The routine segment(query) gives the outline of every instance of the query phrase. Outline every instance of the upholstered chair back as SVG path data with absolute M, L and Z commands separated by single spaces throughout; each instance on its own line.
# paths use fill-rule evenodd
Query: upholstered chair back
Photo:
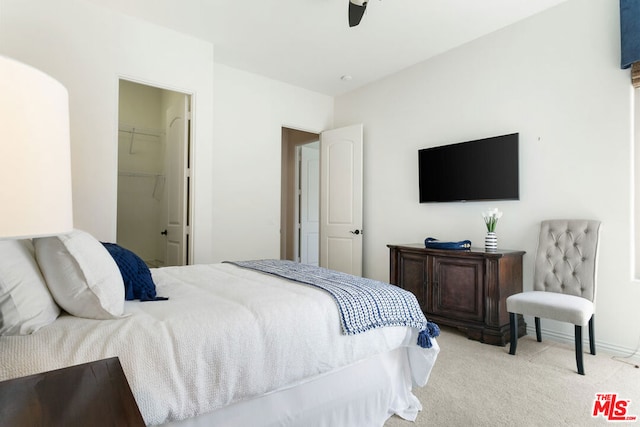
M 560 293 L 582 297 L 594 302 L 596 293 L 597 256 L 600 228 L 600 221 L 592 220 L 548 220 L 541 223 L 538 247 L 536 255 L 533 290 Z

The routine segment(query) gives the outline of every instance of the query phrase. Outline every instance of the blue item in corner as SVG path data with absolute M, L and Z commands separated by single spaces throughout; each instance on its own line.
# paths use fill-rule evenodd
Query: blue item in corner
M 469 250 L 471 247 L 471 240 L 465 240 L 457 242 L 442 242 L 434 238 L 429 237 L 425 239 L 425 247 L 433 249 L 458 250 Z

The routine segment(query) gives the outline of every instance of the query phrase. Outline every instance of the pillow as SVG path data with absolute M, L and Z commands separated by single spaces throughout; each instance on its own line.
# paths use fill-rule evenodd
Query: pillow
M 34 257 L 34 250 L 31 240 L 0 240 L 0 335 L 21 335 L 30 334 L 55 320 L 60 315 L 60 310 L 51 296 Z
M 74 316 L 95 319 L 109 319 L 122 317 L 124 306 L 124 285 L 118 267 L 106 249 L 92 235 L 80 230 L 75 230 L 70 233 L 61 235 L 34 239 L 36 258 L 51 294 L 59 306 Z
M 132 300 L 137 299 L 144 301 L 166 300 L 168 298 L 156 297 L 156 287 L 149 269 L 143 260 L 133 252 L 116 244 L 101 242 L 117 264 L 123 279 L 125 292 L 125 300 Z

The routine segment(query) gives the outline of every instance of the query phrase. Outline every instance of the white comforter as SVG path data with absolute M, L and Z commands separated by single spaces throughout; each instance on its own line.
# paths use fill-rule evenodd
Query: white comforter
M 215 264 L 152 269 L 159 296 L 169 297 L 168 301 L 145 302 L 131 301 L 124 304 L 127 317 L 115 320 L 92 320 L 63 315 L 52 324 L 29 336 L 0 337 L 0 380 L 8 379 L 114 356 L 119 357 L 146 424 L 157 424 L 186 418 L 277 389 L 401 346 L 408 346 L 414 380 L 419 385 L 425 385 L 438 351 L 437 342 L 431 350 L 416 346 L 417 331 L 403 327 L 381 328 L 353 336 L 342 336 L 337 307 L 330 295 L 318 289 L 226 264 Z

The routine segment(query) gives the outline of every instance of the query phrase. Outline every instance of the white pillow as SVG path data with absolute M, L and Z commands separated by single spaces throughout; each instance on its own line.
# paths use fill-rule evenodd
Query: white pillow
M 60 310 L 51 296 L 35 260 L 33 246 L 31 240 L 0 240 L 0 335 L 19 335 L 30 334 L 55 320 L 60 315 Z
M 104 246 L 90 234 L 80 230 L 75 230 L 68 234 L 34 239 L 36 258 L 50 291 L 58 305 L 74 316 L 95 319 L 111 319 L 123 316 L 124 300 L 124 283 L 120 272 L 114 260 Z

